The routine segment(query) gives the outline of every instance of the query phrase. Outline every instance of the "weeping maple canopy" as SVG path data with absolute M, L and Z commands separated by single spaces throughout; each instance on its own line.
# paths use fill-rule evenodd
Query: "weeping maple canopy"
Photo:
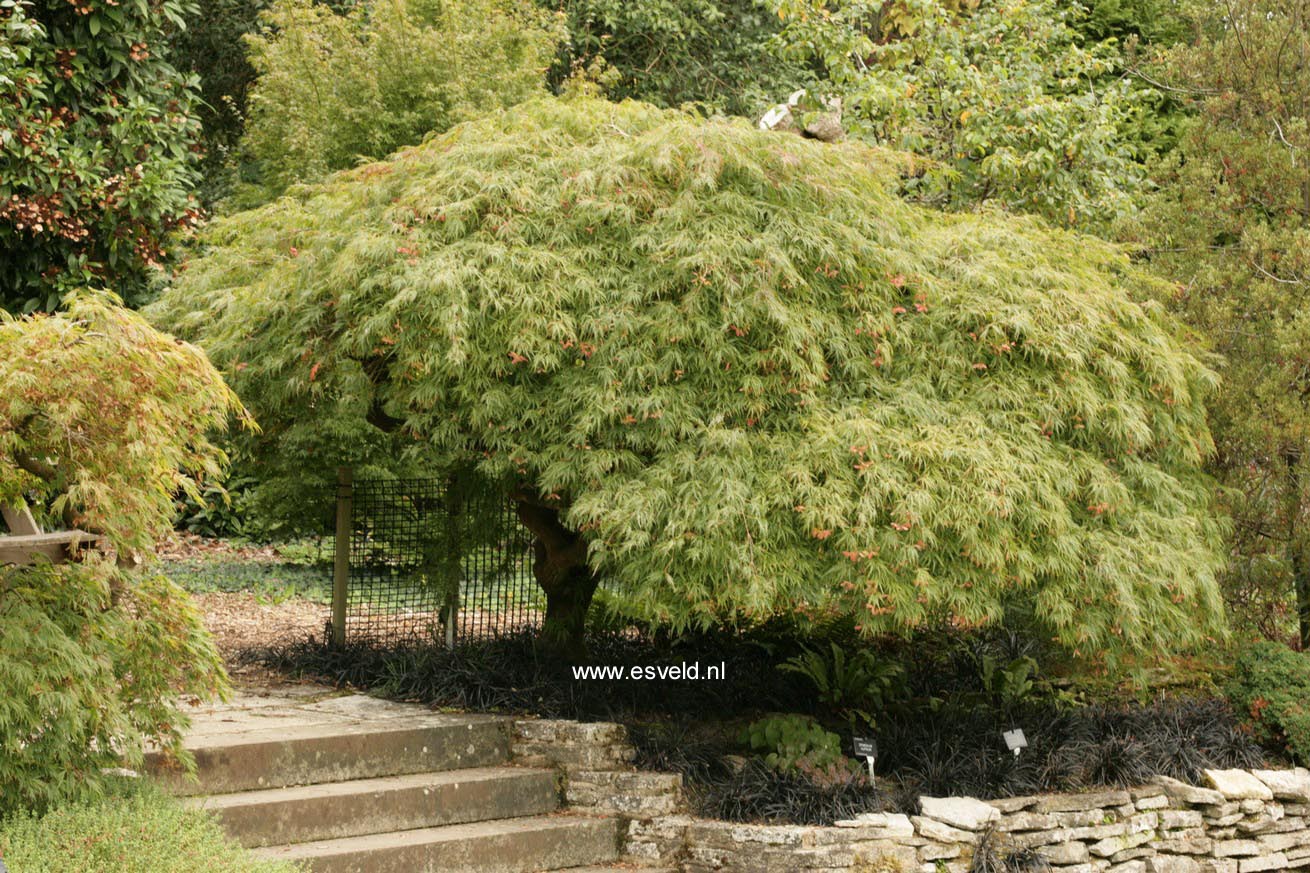
M 551 509 L 606 587 L 631 594 L 648 619 L 683 626 L 793 612 L 849 611 L 867 633 L 905 630 L 933 622 L 987 623 L 1024 601 L 1058 640 L 1075 651 L 1186 646 L 1222 626 L 1215 580 L 1219 534 L 1201 461 L 1211 448 L 1202 401 L 1215 380 L 1152 301 L 1152 281 L 1109 246 L 1032 221 L 993 214 L 945 215 L 904 203 L 893 194 L 898 159 L 857 144 L 830 145 L 633 103 L 540 99 L 456 128 L 390 158 L 296 189 L 272 205 L 215 221 L 154 312 L 158 321 L 199 341 L 263 424 L 266 455 L 329 458 L 340 441 L 376 457 L 400 434 L 409 454 L 435 464 L 472 463 L 523 503 Z

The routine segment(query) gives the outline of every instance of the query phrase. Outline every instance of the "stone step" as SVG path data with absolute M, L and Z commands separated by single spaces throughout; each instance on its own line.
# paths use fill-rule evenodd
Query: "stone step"
M 678 869 L 670 867 L 653 867 L 641 866 L 633 862 L 625 862 L 618 865 L 609 865 L 563 868 L 547 873 L 681 873 Z
M 504 767 L 403 775 L 257 791 L 240 792 L 192 799 L 191 804 L 213 812 L 231 835 L 248 848 L 326 840 L 389 832 L 542 814 L 554 811 L 560 804 L 554 771 Z
M 186 745 L 196 758 L 198 783 L 167 767 L 157 754 L 148 755 L 148 769 L 175 794 L 217 794 L 500 765 L 508 762 L 511 721 L 501 717 L 426 713 L 358 723 L 325 722 L 264 727 L 244 725 L 229 732 L 214 730 L 188 737 Z
M 618 860 L 619 826 L 615 819 L 560 815 L 549 815 L 445 826 L 255 849 L 255 854 L 265 858 L 305 862 L 312 873 L 521 873 L 610 863 Z

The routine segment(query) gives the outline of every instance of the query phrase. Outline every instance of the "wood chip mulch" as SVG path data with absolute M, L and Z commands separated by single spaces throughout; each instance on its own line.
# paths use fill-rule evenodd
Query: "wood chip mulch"
M 277 549 L 271 546 L 237 545 L 225 540 L 207 538 L 184 532 L 174 532 L 156 546 L 157 557 L 164 562 L 225 560 L 258 563 L 276 563 L 283 560 Z
M 252 650 L 298 642 L 310 637 L 322 639 L 330 614 L 330 606 L 298 598 L 292 598 L 280 603 L 261 603 L 256 595 L 249 593 L 206 593 L 192 595 L 199 608 L 234 681 L 241 683 L 266 680 L 272 675 L 263 667 L 245 662 L 239 655 Z

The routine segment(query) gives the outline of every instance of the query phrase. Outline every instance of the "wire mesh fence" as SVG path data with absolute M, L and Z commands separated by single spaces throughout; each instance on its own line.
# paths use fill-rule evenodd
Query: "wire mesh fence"
M 465 639 L 497 635 L 539 625 L 545 601 L 532 575 L 532 536 L 522 525 L 505 495 L 473 479 L 423 478 L 355 481 L 337 499 L 345 499 L 349 517 L 348 567 L 343 608 L 335 603 L 334 615 L 343 622 L 346 639 L 385 643 Z M 338 550 L 338 565 L 345 555 Z M 334 598 L 340 601 L 340 585 Z

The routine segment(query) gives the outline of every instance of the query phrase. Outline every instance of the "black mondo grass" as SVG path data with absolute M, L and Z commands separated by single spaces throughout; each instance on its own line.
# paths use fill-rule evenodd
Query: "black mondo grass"
M 380 646 L 359 642 L 338 649 L 313 640 L 246 655 L 246 659 L 294 675 L 365 689 L 385 697 L 422 702 L 432 706 L 586 720 L 616 721 L 627 725 L 639 768 L 682 774 L 695 813 L 730 821 L 825 824 L 870 811 L 916 812 L 919 795 L 991 798 L 1141 784 L 1157 773 L 1195 783 L 1205 767 L 1253 767 L 1265 760 L 1260 746 L 1222 699 L 1157 699 L 1146 704 L 1070 706 L 1038 697 L 1004 709 L 981 702 L 964 672 L 977 656 L 936 653 L 936 662 L 961 671 L 944 676 L 947 691 L 930 698 L 926 672 L 910 669 L 910 699 L 888 707 L 872 730 L 879 746 L 873 783 L 860 766 L 837 772 L 774 769 L 741 744 L 742 727 L 768 713 L 794 713 L 819 719 L 841 736 L 843 753 L 851 755 L 849 727 L 825 711 L 804 678 L 774 669 L 799 649 L 787 640 L 745 641 L 709 636 L 668 641 L 615 632 L 595 635 L 590 645 L 593 664 L 637 664 L 721 661 L 727 665 L 726 681 L 680 682 L 575 679 L 569 666 L 540 656 L 531 633 L 524 632 L 447 648 L 438 642 Z M 1017 757 L 1004 746 L 1002 731 L 1022 726 L 1029 745 Z M 1036 860 L 1001 855 L 991 869 L 1040 870 Z M 1003 656 L 1026 650 L 1013 640 L 1000 639 L 987 643 Z

